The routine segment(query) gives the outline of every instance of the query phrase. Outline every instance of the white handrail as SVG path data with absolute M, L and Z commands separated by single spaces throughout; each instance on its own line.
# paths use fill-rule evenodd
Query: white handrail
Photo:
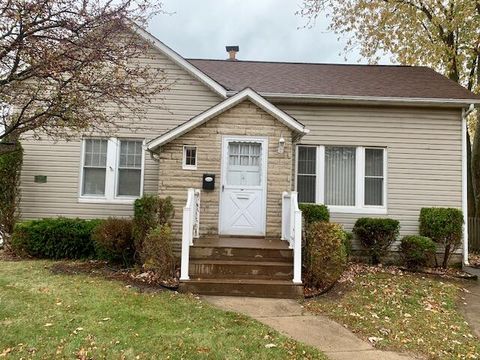
M 193 239 L 199 237 L 200 190 L 191 188 L 189 188 L 187 194 L 187 201 L 185 206 L 183 209 L 182 232 L 181 266 L 180 280 L 189 280 L 189 249 L 192 244 L 193 246 Z
M 298 196 L 297 192 L 293 191 L 291 193 L 283 192 L 282 197 L 282 240 L 285 240 L 289 242 L 289 246 L 293 251 L 294 256 L 293 275 L 293 282 L 296 283 L 301 284 L 302 257 L 301 258 L 302 247 L 302 213 L 298 206 Z

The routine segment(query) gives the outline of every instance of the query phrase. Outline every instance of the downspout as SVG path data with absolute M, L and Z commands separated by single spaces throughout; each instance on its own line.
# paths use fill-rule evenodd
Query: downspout
M 467 177 L 467 166 L 471 166 L 467 162 L 467 137 L 466 137 L 468 129 L 467 126 L 467 117 L 475 108 L 472 103 L 468 109 L 469 110 L 462 109 L 461 140 L 462 138 L 462 209 L 464 220 L 463 243 L 463 266 L 469 266 L 468 251 L 468 216 Z
M 146 151 L 148 151 L 151 159 L 156 162 L 158 163 L 160 159 L 159 156 L 160 156 L 159 151 L 154 151 L 148 148 L 146 148 Z

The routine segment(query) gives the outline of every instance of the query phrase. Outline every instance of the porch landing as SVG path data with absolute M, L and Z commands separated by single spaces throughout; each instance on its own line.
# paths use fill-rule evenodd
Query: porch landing
M 223 295 L 282 298 L 300 298 L 303 294 L 303 286 L 292 283 L 293 275 L 293 251 L 288 248 L 288 243 L 280 240 L 269 240 L 264 238 L 242 237 L 211 237 L 199 238 L 190 249 L 190 262 L 189 272 L 190 280 L 181 281 L 180 291 L 208 295 Z

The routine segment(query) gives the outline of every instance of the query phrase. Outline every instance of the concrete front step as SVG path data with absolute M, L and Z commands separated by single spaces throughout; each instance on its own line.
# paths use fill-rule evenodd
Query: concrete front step
M 246 296 L 253 297 L 278 298 L 299 298 L 303 297 L 303 286 L 295 284 L 290 280 L 273 280 L 251 279 L 196 279 L 192 277 L 191 280 L 181 282 L 179 290 L 182 292 L 188 292 L 197 294 L 208 295 Z
M 286 248 L 282 248 L 278 249 L 274 248 L 259 248 L 237 247 L 233 247 L 225 246 L 227 247 L 212 246 L 200 244 L 196 244 L 190 248 L 190 259 L 228 260 L 247 261 L 251 260 L 266 261 L 293 261 L 293 250 Z
M 241 278 L 246 279 L 259 279 L 282 280 L 291 280 L 293 277 L 293 262 L 288 260 L 276 261 L 266 261 L 254 259 L 247 261 L 227 260 L 205 259 L 195 259 L 190 261 L 190 276 L 197 278 L 226 278 L 237 279 Z

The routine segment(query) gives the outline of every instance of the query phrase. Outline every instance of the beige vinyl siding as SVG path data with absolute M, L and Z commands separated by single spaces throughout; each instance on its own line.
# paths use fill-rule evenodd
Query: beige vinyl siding
M 278 106 L 304 124 L 311 132 L 300 141 L 301 144 L 371 146 L 385 147 L 387 151 L 387 216 L 399 220 L 401 224 L 401 235 L 418 233 L 418 220 L 419 212 L 422 207 L 436 206 L 461 208 L 462 193 L 461 160 L 462 153 L 461 130 L 461 110 L 419 108 L 315 106 L 283 104 Z M 331 213 L 332 221 L 343 223 L 346 229 L 351 230 L 356 219 L 365 216 L 375 216 L 367 214 Z
M 80 175 L 81 141 L 77 140 L 68 142 L 62 141 L 55 143 L 48 140 L 29 140 L 24 141 L 25 154 L 22 178 L 22 189 L 21 212 L 24 219 L 59 216 L 92 218 L 91 217 L 126 216 L 132 215 L 132 204 L 115 204 L 107 203 L 99 204 L 78 202 Z M 169 91 L 163 92 L 154 98 L 148 106 L 145 119 L 139 122 L 135 121 L 134 132 L 124 129 L 119 130 L 118 137 L 135 138 L 150 140 L 196 115 L 221 101 L 220 97 L 213 93 L 209 88 L 155 49 L 151 48 L 140 61 L 151 67 L 164 69 L 169 82 L 174 83 Z M 158 193 L 158 163 L 145 153 L 144 192 L 149 193 Z M 47 175 L 47 183 L 43 184 L 34 183 L 34 175 Z

